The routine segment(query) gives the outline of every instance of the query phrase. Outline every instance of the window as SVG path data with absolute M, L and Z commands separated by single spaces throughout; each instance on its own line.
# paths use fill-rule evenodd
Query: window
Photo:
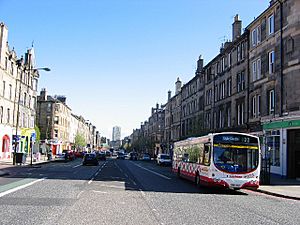
M 210 143 L 206 143 L 204 146 L 204 161 L 203 159 L 204 165 L 209 166 L 210 164 L 210 155 L 211 147 Z
M 11 74 L 12 76 L 14 72 L 14 65 L 12 61 L 11 64 L 11 72 L 10 70 Z
M 255 119 L 256 115 L 256 96 L 253 96 L 252 99 L 252 117 L 254 117 Z
M 0 109 L 0 123 L 3 123 L 3 106 L 1 106 Z
M 57 138 L 58 138 L 58 129 L 54 129 L 54 137 Z
M 219 128 L 222 128 L 223 126 L 223 121 L 224 123 L 223 118 L 223 110 L 220 109 L 219 112 Z
M 274 14 L 273 14 L 269 16 L 268 19 L 268 35 L 270 35 L 274 33 Z
M 51 103 L 48 103 L 47 108 L 47 112 L 51 112 Z
M 252 63 L 252 81 L 255 81 L 261 78 L 261 60 L 260 58 L 255 60 Z
M 7 82 L 3 81 L 3 91 L 2 96 L 5 97 L 5 91 L 6 83 Z
M 36 97 L 33 96 L 32 99 L 32 109 L 35 109 L 36 107 Z
M 54 124 L 59 124 L 59 118 L 60 117 L 56 116 L 54 118 Z
M 242 125 L 244 122 L 244 103 L 239 103 L 237 106 L 237 125 Z
M 241 45 L 241 59 L 243 60 L 245 57 L 245 42 L 242 42 Z
M 237 47 L 237 60 L 238 62 L 241 61 L 241 45 L 240 43 Z
M 273 166 L 280 166 L 280 130 L 274 130 L 270 131 L 267 131 L 266 134 L 266 138 L 267 154 L 269 155 L 272 167 Z
M 253 31 L 252 29 L 252 46 L 255 47 L 257 43 L 257 32 L 255 28 Z
M 274 90 L 271 90 L 267 93 L 269 93 L 268 96 L 269 99 L 268 100 L 269 105 L 268 110 L 269 108 L 269 114 L 270 114 L 274 113 L 275 105 L 275 95 Z
M 260 116 L 260 110 L 261 106 L 260 108 L 261 102 L 261 97 L 259 94 L 257 97 L 257 115 Z
M 243 70 L 242 72 L 237 74 L 237 92 L 243 91 L 245 88 L 245 73 Z
M 218 99 L 218 85 L 215 85 L 214 96 L 214 101 L 216 102 Z
M 26 92 L 25 94 L 24 92 L 24 104 L 23 102 L 24 106 L 26 106 L 27 96 Z
M 258 61 L 256 62 L 257 66 L 257 77 L 256 75 L 257 79 L 257 80 L 261 79 L 261 59 L 260 58 L 256 60 Z
M 228 67 L 231 67 L 231 53 L 229 53 L 227 58 L 228 62 Z
M 273 74 L 275 70 L 275 55 L 274 51 L 270 51 L 272 52 L 269 52 L 269 74 Z
M 8 107 L 7 112 L 7 122 L 9 125 L 10 121 L 10 109 Z
M 9 84 L 9 98 L 11 101 L 12 97 L 12 86 L 13 85 Z
M 252 42 L 252 46 L 254 47 L 261 42 L 261 26 L 259 25 L 253 29 L 252 32 L 251 36 Z
M 252 61 L 252 79 L 253 81 L 257 80 L 257 65 L 255 60 L 253 63 Z
M 231 96 L 232 92 L 232 81 L 231 77 L 227 79 L 227 95 L 228 97 Z
M 231 109 L 229 106 L 227 109 L 227 127 L 230 127 L 231 125 Z
M 9 58 L 5 57 L 5 70 L 9 69 L 8 68 L 8 59 Z

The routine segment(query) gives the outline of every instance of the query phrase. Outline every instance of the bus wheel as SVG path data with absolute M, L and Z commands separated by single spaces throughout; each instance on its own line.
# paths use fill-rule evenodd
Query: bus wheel
M 200 187 L 201 185 L 200 177 L 198 173 L 196 175 L 195 182 L 197 187 Z

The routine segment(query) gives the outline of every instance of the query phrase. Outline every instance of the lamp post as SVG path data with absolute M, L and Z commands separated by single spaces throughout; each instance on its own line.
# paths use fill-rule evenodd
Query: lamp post
M 46 67 L 40 68 L 31 68 L 30 65 L 30 59 L 29 62 L 28 68 L 24 68 L 24 69 L 20 74 L 19 87 L 19 91 L 17 105 L 17 109 L 16 126 L 15 145 L 13 159 L 13 165 L 17 164 L 16 163 L 16 155 L 18 143 L 18 135 L 19 119 L 20 107 L 20 103 L 22 88 L 22 84 L 23 72 L 29 71 L 28 72 L 28 76 L 30 77 L 32 71 L 35 72 L 36 72 L 39 70 L 50 71 L 50 69 Z M 31 166 L 32 164 L 32 148 L 31 151 Z M 19 66 L 21 66 L 21 64 L 19 61 Z M 17 86 L 16 89 L 17 91 Z

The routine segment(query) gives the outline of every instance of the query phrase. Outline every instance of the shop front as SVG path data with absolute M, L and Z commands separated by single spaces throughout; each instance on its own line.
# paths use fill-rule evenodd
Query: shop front
M 30 153 L 32 149 L 32 138 L 35 134 L 35 130 L 32 128 L 21 128 L 21 136 L 19 146 L 18 152 L 26 153 L 27 155 L 30 154 Z
M 12 127 L 0 124 L 0 160 L 10 159 L 11 158 L 12 146 Z
M 290 118 L 288 119 L 264 123 L 263 127 L 265 135 L 265 141 L 264 139 L 265 147 L 265 155 L 270 158 L 271 168 L 271 173 L 279 175 L 283 177 L 295 179 L 296 178 L 300 178 L 300 119 Z

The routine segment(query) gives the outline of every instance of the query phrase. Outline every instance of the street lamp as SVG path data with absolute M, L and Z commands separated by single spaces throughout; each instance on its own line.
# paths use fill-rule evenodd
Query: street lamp
M 52 71 L 50 69 L 46 67 L 40 68 L 30 68 L 30 61 L 29 59 L 29 64 L 28 68 L 24 68 L 24 71 L 20 73 L 20 77 L 19 92 L 17 106 L 17 110 L 16 127 L 15 144 L 13 159 L 13 165 L 17 164 L 16 163 L 16 153 L 18 144 L 17 139 L 18 141 L 18 132 L 19 122 L 20 104 L 21 94 L 22 88 L 23 72 L 29 71 L 28 72 L 29 77 L 30 77 L 32 70 L 34 73 L 40 70 L 48 71 Z M 31 151 L 31 161 L 30 165 L 32 165 L 32 148 Z M 19 66 L 21 66 L 21 62 L 20 61 L 18 62 Z

